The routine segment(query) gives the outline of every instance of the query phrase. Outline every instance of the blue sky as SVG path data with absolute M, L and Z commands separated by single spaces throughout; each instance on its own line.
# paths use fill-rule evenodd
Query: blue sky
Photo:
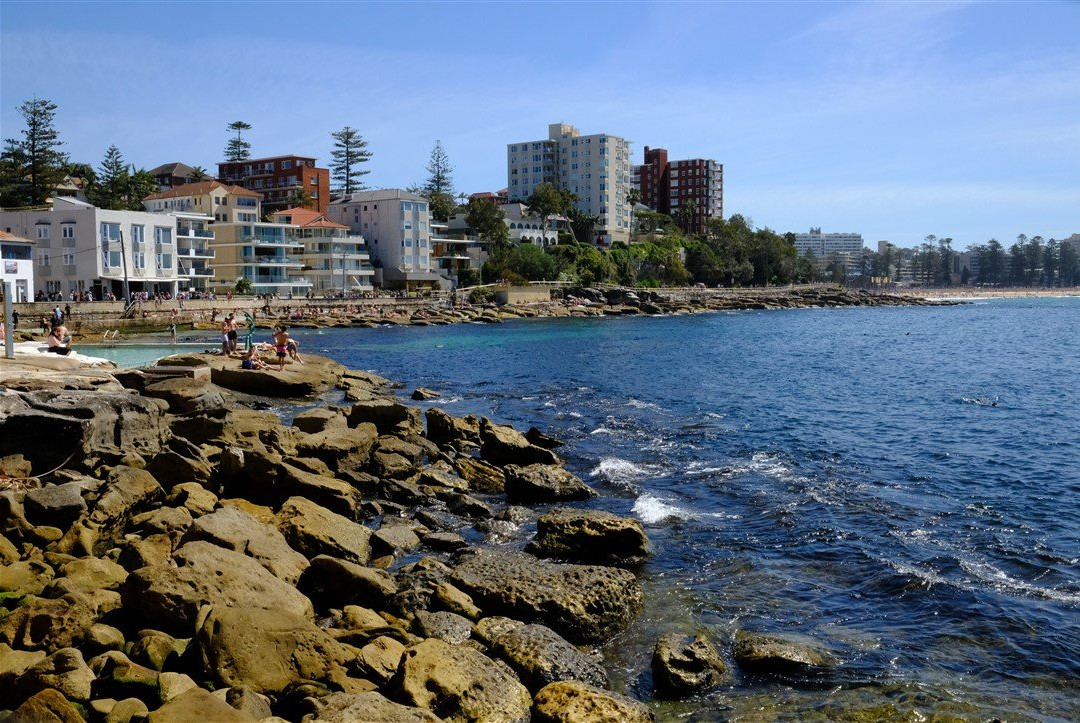
M 347 124 L 360 129 L 373 151 L 368 185 L 387 188 L 421 181 L 432 144 L 441 139 L 454 166 L 458 191 L 494 190 L 506 186 L 506 144 L 545 137 L 548 122 L 570 122 L 586 133 L 608 133 L 629 138 L 636 163 L 644 145 L 668 147 L 672 158 L 710 157 L 725 164 L 725 214 L 741 213 L 774 230 L 859 231 L 870 245 L 881 238 L 910 246 L 929 234 L 952 237 L 957 247 L 1024 234 L 1062 238 L 1080 229 L 1080 2 L 914 3 L 634 3 L 58 2 L 1 0 L 0 5 L 0 131 L 11 138 L 22 128 L 15 107 L 36 94 L 60 105 L 56 124 L 73 159 L 98 164 L 108 144 L 116 143 L 129 161 L 146 168 L 174 160 L 213 169 L 222 156 L 228 121 L 246 119 L 254 155 L 309 154 L 328 164 L 331 132 Z

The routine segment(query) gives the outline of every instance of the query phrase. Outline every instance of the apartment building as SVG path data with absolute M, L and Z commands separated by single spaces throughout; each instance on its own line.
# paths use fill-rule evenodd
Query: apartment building
M 357 192 L 345 195 L 330 203 L 329 219 L 349 227 L 353 234 L 364 236 L 375 268 L 374 283 L 383 287 L 412 289 L 423 287 L 450 284 L 436 272 L 433 261 L 431 221 L 429 205 L 424 197 L 399 189 L 383 189 Z
M 291 208 L 273 213 L 271 219 L 274 223 L 296 226 L 295 236 L 304 246 L 300 257 L 303 264 L 303 273 L 311 279 L 311 290 L 321 295 L 336 294 L 342 292 L 348 294 L 373 290 L 374 269 L 371 265 L 369 253 L 363 236 L 351 234 L 348 226 L 331 221 L 326 215 L 307 208 Z
M 634 168 L 634 184 L 641 192 L 643 204 L 656 211 L 670 215 L 677 220 L 685 232 L 701 234 L 705 232 L 709 220 L 723 217 L 723 165 L 716 161 L 702 158 L 669 161 L 667 149 L 646 147 L 644 151 L 644 163 Z
M 795 248 L 800 255 L 806 255 L 813 254 L 818 264 L 823 265 L 828 257 L 834 254 L 840 255 L 846 267 L 851 268 L 855 267 L 863 251 L 864 245 L 862 236 L 858 233 L 822 233 L 820 228 L 813 228 L 807 233 L 795 233 Z
M 230 223 L 253 223 L 260 220 L 261 194 L 238 186 L 224 184 L 216 180 L 210 180 L 185 184 L 145 197 L 143 204 L 147 211 L 163 213 L 195 213 L 210 216 L 213 222 Z
M 629 240 L 630 207 L 626 200 L 631 182 L 629 142 L 623 138 L 607 134 L 581 135 L 577 128 L 567 124 L 549 124 L 548 139 L 507 144 L 508 194 L 509 201 L 525 201 L 535 188 L 542 183 L 549 183 L 558 188 L 571 190 L 578 198 L 576 207 L 583 213 L 599 217 L 596 233 L 597 242 L 603 244 Z
M 0 229 L 0 281 L 3 285 L 0 289 L 4 294 L 9 283 L 13 301 L 18 302 L 34 301 L 34 274 L 33 259 L 34 241 Z
M 193 167 L 187 165 L 179 162 L 174 163 L 161 164 L 148 172 L 155 177 L 162 191 L 192 182 L 195 171 Z
M 72 292 L 90 291 L 99 300 L 109 291 L 120 298 L 123 294 L 126 279 L 129 292 L 172 293 L 191 289 L 192 278 L 179 274 L 177 229 L 181 219 L 177 214 L 107 210 L 73 198 L 56 197 L 50 210 L 7 211 L 0 213 L 0 229 L 36 241 L 34 287 L 47 293 L 58 292 L 67 296 Z M 210 218 L 196 214 L 188 215 L 208 223 Z
M 327 213 L 330 200 L 330 174 L 328 169 L 316 167 L 316 158 L 293 155 L 281 156 L 234 162 L 223 162 L 218 164 L 218 180 L 225 183 L 234 184 L 262 194 L 264 211 L 270 213 L 294 207 L 301 192 L 305 192 L 311 199 L 309 206 L 320 213 Z

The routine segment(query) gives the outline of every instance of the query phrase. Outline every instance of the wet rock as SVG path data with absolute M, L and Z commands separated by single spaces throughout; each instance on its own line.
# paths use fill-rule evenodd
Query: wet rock
M 442 393 L 422 387 L 417 387 L 411 395 L 411 399 L 419 401 L 428 400 L 440 397 Z
M 559 681 L 546 686 L 536 694 L 533 707 L 533 723 L 599 723 L 603 721 L 618 721 L 622 723 L 649 723 L 655 719 L 645 704 L 625 696 L 614 693 L 577 681 Z
M 424 433 L 419 409 L 390 400 L 380 400 L 359 402 L 353 406 L 348 416 L 348 423 L 351 428 L 364 423 L 373 423 L 378 430 L 379 434 L 398 434 L 403 435 Z
M 532 700 L 528 691 L 509 670 L 469 647 L 451 645 L 439 640 L 429 639 L 407 649 L 397 672 L 390 685 L 401 699 L 413 705 L 430 710 L 441 718 L 449 720 L 527 720 Z
M 345 677 L 345 664 L 355 656 L 355 652 L 336 641 L 307 618 L 279 610 L 222 607 L 207 607 L 200 613 L 195 640 L 205 666 L 223 687 L 245 685 L 260 693 L 283 691 L 290 683 L 304 680 L 329 681 Z
M 28 598 L 6 616 L 0 619 L 0 643 L 5 643 L 14 648 L 29 650 L 41 649 L 51 652 L 80 645 L 97 619 L 98 613 L 97 605 L 87 596 L 79 593 L 71 593 L 57 599 Z
M 197 687 L 185 691 L 171 699 L 166 704 L 149 714 L 148 723 L 190 723 L 194 721 L 212 721 L 216 723 L 252 723 L 255 719 L 231 707 L 225 702 L 206 690 Z
M 514 627 L 495 637 L 492 643 L 492 650 L 512 667 L 526 686 L 534 692 L 553 682 L 564 680 L 575 680 L 602 687 L 608 685 L 607 673 L 598 662 L 580 651 L 562 637 L 546 626 L 533 624 Z
M 526 466 L 534 464 L 549 465 L 559 465 L 560 459 L 548 449 L 534 445 L 523 435 L 508 425 L 498 425 L 483 417 L 480 424 L 481 455 L 484 460 L 502 466 L 513 464 Z
M 442 487 L 466 493 L 469 489 L 469 481 L 458 475 L 448 463 L 440 461 L 433 465 L 422 468 L 416 481 L 418 485 L 424 485 L 437 488 Z
M 416 613 L 416 632 L 424 638 L 436 638 L 452 644 L 459 644 L 469 639 L 472 632 L 473 624 L 466 618 L 451 612 L 429 612 L 420 609 Z
M 28 519 L 36 525 L 48 525 L 65 527 L 76 519 L 88 509 L 83 496 L 86 485 L 77 481 L 63 484 L 46 486 L 28 491 L 24 500 L 25 511 Z
M 83 703 L 90 699 L 92 685 L 95 679 L 94 673 L 84 660 L 81 652 L 74 648 L 64 648 L 57 651 L 26 669 L 16 682 L 15 687 L 23 697 L 29 697 L 43 690 L 50 688 L 57 690 L 69 700 Z
M 496 494 L 501 493 L 505 490 L 506 478 L 503 470 L 482 460 L 470 457 L 460 456 L 453 461 L 459 475 L 468 482 L 471 489 L 483 494 Z
M 226 405 L 220 392 L 212 386 L 208 380 L 183 377 L 174 377 L 146 385 L 142 392 L 142 396 L 161 399 L 168 403 L 169 411 L 175 414 L 183 414 L 221 408 Z
M 392 576 L 384 571 L 364 566 L 327 556 L 318 556 L 311 561 L 311 565 L 300 580 L 299 587 L 306 592 L 319 604 L 325 607 L 343 608 L 346 604 L 380 608 L 397 593 L 397 586 Z
M 422 539 L 424 546 L 430 549 L 441 551 L 452 552 L 465 548 L 469 545 L 464 538 L 459 534 L 448 532 L 433 532 L 424 535 Z
M 565 509 L 556 509 L 541 516 L 537 522 L 537 534 L 526 550 L 536 555 L 583 563 L 632 567 L 640 566 L 646 561 L 650 553 L 649 541 L 640 522 L 632 518 L 621 517 L 604 511 Z
M 347 427 L 347 420 L 343 415 L 333 410 L 322 407 L 318 407 L 296 414 L 291 425 L 308 434 L 314 434 L 334 428 Z
M 139 569 L 129 576 L 122 590 L 124 605 L 150 623 L 164 627 L 166 631 L 184 634 L 195 622 L 200 607 L 207 604 L 222 607 L 258 608 L 271 607 L 305 617 L 313 617 L 312 603 L 292 586 L 273 575 L 252 558 L 207 542 L 197 541 L 186 544 L 174 553 L 175 566 L 168 564 Z
M 576 644 L 601 642 L 625 628 L 640 611 L 642 591 L 633 574 L 617 568 L 560 564 L 542 561 L 523 553 L 505 550 L 478 550 L 453 569 L 452 582 L 471 595 L 480 607 L 490 614 L 500 614 L 519 619 L 541 622 Z
M 279 529 L 291 547 L 310 559 L 323 554 L 360 564 L 367 564 L 370 557 L 370 540 L 373 532 L 368 528 L 301 497 L 290 497 L 282 507 L 277 517 Z
M 536 427 L 531 427 L 524 435 L 527 440 L 532 444 L 547 449 L 552 450 L 565 444 L 565 443 L 544 433 Z
M 473 414 L 465 417 L 453 417 L 441 409 L 433 407 L 427 410 L 425 414 L 427 425 L 427 438 L 437 445 L 450 444 L 459 449 L 471 446 L 480 446 L 480 426 L 479 421 Z
M 389 526 L 385 525 L 372 534 L 371 541 L 374 555 L 395 555 L 413 550 L 420 545 L 420 540 L 416 533 L 405 525 L 393 525 Z
M 504 468 L 506 479 L 505 491 L 509 502 L 529 503 L 562 501 L 587 499 L 596 496 L 596 492 L 577 477 L 560 466 L 541 464 L 534 464 L 522 467 L 515 464 L 507 464 Z
M 438 723 L 440 719 L 429 711 L 419 708 L 402 705 L 391 701 L 379 693 L 373 691 L 368 693 L 352 694 L 337 692 L 314 700 L 316 713 L 303 719 L 305 723 L 313 723 L 317 720 L 321 723 Z
M 242 552 L 257 561 L 271 573 L 288 583 L 295 584 L 308 565 L 307 559 L 288 545 L 284 536 L 274 527 L 262 523 L 238 508 L 226 507 L 196 519 L 181 541 L 185 543 L 203 540 L 237 552 Z
M 703 635 L 697 635 L 689 640 L 682 634 L 670 634 L 660 638 L 655 646 L 652 662 L 652 668 L 655 686 L 659 694 L 677 697 L 708 689 L 721 683 L 726 673 L 726 667 L 713 645 Z
M 783 675 L 818 668 L 827 667 L 830 663 L 826 657 L 812 647 L 780 636 L 758 634 L 740 630 L 736 633 L 733 652 L 736 663 L 743 669 L 750 673 L 766 675 L 773 674 Z
M 5 719 L 5 723 L 84 723 L 84 719 L 76 707 L 64 697 L 62 693 L 50 688 L 43 690 L 26 700 Z

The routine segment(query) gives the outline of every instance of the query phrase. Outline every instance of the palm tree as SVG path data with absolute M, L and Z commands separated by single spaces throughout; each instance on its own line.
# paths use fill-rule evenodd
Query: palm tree
M 295 191 L 290 195 L 289 200 L 290 204 L 294 207 L 307 208 L 312 208 L 315 204 L 314 199 L 306 189 L 302 188 Z
M 209 175 L 207 170 L 201 166 L 194 166 L 189 176 L 189 181 L 192 183 L 197 183 L 202 181 L 209 180 Z
M 630 207 L 630 225 L 628 238 L 632 239 L 634 232 L 634 217 L 636 204 L 640 203 L 642 199 L 642 195 L 640 189 L 636 188 L 631 188 L 626 196 L 626 201 Z

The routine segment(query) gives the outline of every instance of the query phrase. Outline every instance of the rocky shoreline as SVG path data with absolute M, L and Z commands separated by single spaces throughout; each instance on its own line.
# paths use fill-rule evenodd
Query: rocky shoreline
M 643 606 L 638 573 L 651 553 L 641 522 L 577 504 L 598 494 L 563 466 L 556 441 L 535 428 L 523 433 L 485 418 L 461 417 L 400 402 L 390 381 L 311 354 L 282 371 L 239 371 L 237 360 L 205 355 L 166 358 L 159 369 L 8 375 L 0 402 L 0 721 L 467 721 L 652 721 L 649 704 L 612 690 L 597 651 L 631 625 Z M 720 653 L 707 636 L 689 629 L 657 639 L 651 662 L 655 699 L 691 696 L 732 681 L 726 658 L 751 676 L 807 675 L 832 664 L 826 654 L 793 641 L 740 631 L 731 649 Z M 287 425 L 273 412 L 252 408 L 267 398 L 289 399 L 303 409 Z M 519 527 L 535 525 L 536 533 L 523 549 L 507 542 Z M 333 389 L 343 390 L 349 405 L 324 402 Z

